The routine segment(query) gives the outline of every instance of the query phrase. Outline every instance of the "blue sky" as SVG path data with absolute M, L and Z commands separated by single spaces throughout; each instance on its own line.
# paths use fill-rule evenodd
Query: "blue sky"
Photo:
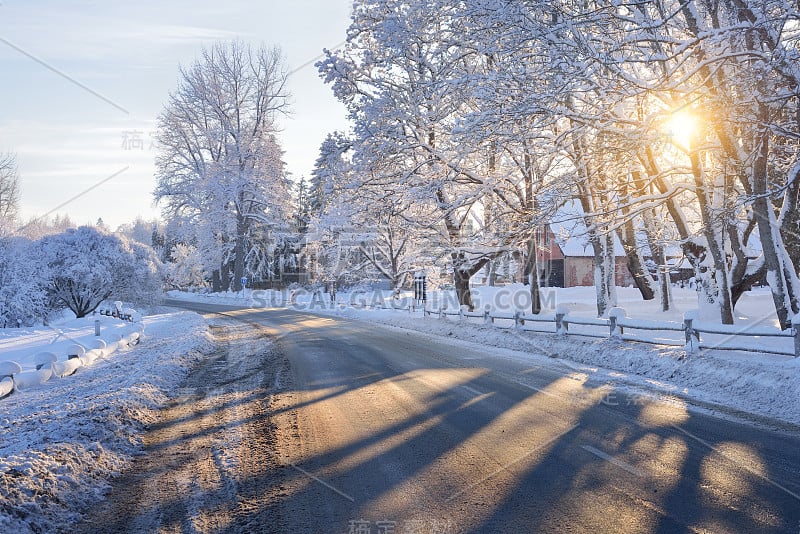
M 170 1 L 136 0 L 129 2 L 0 0 L 0 128 L 0 151 L 16 151 L 21 175 L 23 218 L 45 214 L 77 195 L 82 195 L 57 211 L 71 216 L 78 223 L 94 222 L 100 217 L 113 228 L 140 215 L 150 219 L 159 213 L 152 203 L 154 165 L 150 141 L 157 116 L 170 91 L 177 86 L 179 64 L 189 64 L 204 46 L 221 39 L 241 39 L 255 44 L 278 45 L 283 51 L 290 71 L 319 56 L 324 48 L 334 48 L 344 40 L 351 7 L 350 0 L 243 1 Z M 282 139 L 289 171 L 296 177 L 310 174 L 321 142 L 329 131 L 346 128 L 345 111 L 319 78 L 312 64 L 290 76 L 293 116 L 284 120 Z

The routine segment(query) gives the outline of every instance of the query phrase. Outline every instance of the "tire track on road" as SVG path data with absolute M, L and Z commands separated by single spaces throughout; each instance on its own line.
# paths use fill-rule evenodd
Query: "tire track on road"
M 194 532 L 248 532 L 263 525 L 280 523 L 275 509 L 268 506 L 270 495 L 280 487 L 280 475 L 275 453 L 275 433 L 269 417 L 269 406 L 276 381 L 287 364 L 276 350 L 264 329 L 255 323 L 215 313 L 210 330 L 218 348 L 192 370 L 175 397 L 161 410 L 159 421 L 150 427 L 143 437 L 143 455 L 134 459 L 132 467 L 115 479 L 106 499 L 75 530 L 82 533 L 152 532 L 169 533 Z

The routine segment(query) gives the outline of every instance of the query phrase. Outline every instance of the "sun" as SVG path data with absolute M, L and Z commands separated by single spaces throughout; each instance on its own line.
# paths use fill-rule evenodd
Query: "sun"
M 698 122 L 696 117 L 688 111 L 681 110 L 671 114 L 666 124 L 666 132 L 669 136 L 672 143 L 681 148 L 688 150 L 692 144 L 698 131 Z

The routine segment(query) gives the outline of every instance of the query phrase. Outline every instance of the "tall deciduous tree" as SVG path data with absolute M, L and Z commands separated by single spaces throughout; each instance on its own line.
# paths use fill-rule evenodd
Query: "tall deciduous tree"
M 595 258 L 598 313 L 614 305 L 614 234 L 622 240 L 630 271 L 645 299 L 660 293 L 664 310 L 669 307 L 668 250 L 680 250 L 693 266 L 700 304 L 726 323 L 733 323 L 735 302 L 757 279 L 769 282 L 780 325 L 785 328 L 800 309 L 797 255 L 800 250 L 800 67 L 800 21 L 795 4 L 784 0 L 660 0 L 626 3 L 591 0 L 459 1 L 357 0 L 346 46 L 320 62 L 320 70 L 349 110 L 354 126 L 351 182 L 360 197 L 390 199 L 417 228 L 431 230 L 431 241 L 448 248 L 461 303 L 469 305 L 469 276 L 505 249 L 526 249 L 536 257 L 536 229 L 551 210 L 570 200 L 578 201 Z M 645 248 L 658 272 L 658 281 L 646 270 Z M 695 122 L 677 122 L 691 116 Z
M 318 66 L 339 99 L 348 106 L 354 125 L 353 141 L 355 174 L 361 186 L 379 191 L 395 206 L 415 206 L 415 212 L 406 213 L 419 227 L 430 230 L 434 245 L 447 250 L 460 304 L 473 308 L 469 285 L 470 279 L 490 261 L 510 249 L 509 232 L 492 231 L 486 223 L 488 194 L 494 191 L 495 185 L 485 161 L 485 147 L 462 143 L 455 134 L 459 120 L 465 112 L 465 76 L 481 66 L 482 56 L 463 46 L 465 34 L 458 18 L 461 6 L 442 1 L 412 2 L 405 0 L 365 0 L 356 2 L 347 44 L 342 51 L 332 52 Z
M 171 95 L 159 118 L 156 200 L 162 203 L 165 219 L 181 222 L 180 227 L 191 231 L 191 235 L 183 236 L 185 241 L 195 244 L 215 282 L 215 289 L 240 289 L 240 279 L 247 273 L 247 265 L 264 263 L 253 259 L 261 257 L 273 238 L 275 228 L 284 226 L 289 216 L 289 186 L 277 137 L 276 117 L 287 110 L 286 72 L 280 50 L 254 47 L 235 41 L 228 43 L 219 43 L 203 51 L 199 60 L 181 71 L 179 86 Z
M 328 243 L 328 254 L 317 253 L 318 258 L 327 262 L 326 268 L 330 277 L 337 277 L 336 269 L 348 269 L 351 275 L 356 274 L 369 278 L 382 277 L 390 282 L 392 289 L 398 290 L 406 284 L 414 272 L 426 267 L 432 267 L 435 261 L 431 253 L 432 233 L 416 224 L 417 206 L 398 203 L 401 199 L 381 189 L 366 186 L 350 158 L 353 144 L 341 134 L 334 134 L 323 142 L 314 172 L 316 216 L 311 219 L 316 236 L 335 237 L 334 243 Z
M 19 204 L 19 179 L 15 155 L 8 153 L 0 154 L 0 234 L 9 233 L 16 222 Z

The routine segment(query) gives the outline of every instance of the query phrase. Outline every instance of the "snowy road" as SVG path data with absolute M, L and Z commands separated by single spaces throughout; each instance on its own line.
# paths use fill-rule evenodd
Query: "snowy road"
M 109 525 L 143 531 L 239 531 L 365 533 L 442 532 L 799 532 L 800 524 L 800 439 L 697 413 L 682 406 L 630 397 L 590 382 L 556 360 L 531 364 L 490 348 L 375 325 L 284 310 L 242 310 L 185 303 L 196 310 L 226 311 L 227 353 L 197 370 L 184 398 L 178 400 L 148 437 L 148 452 L 130 479 L 116 489 L 104 516 L 92 519 L 87 526 Z
M 107 500 L 84 520 L 76 531 L 85 533 L 150 532 L 260 532 L 269 522 L 269 516 L 261 507 L 276 483 L 270 469 L 275 444 L 267 413 L 267 406 L 276 376 L 281 372 L 282 358 L 276 354 L 264 332 L 252 324 L 212 316 L 211 330 L 218 348 L 194 368 L 181 388 L 143 438 L 144 454 L 135 459 L 131 468 L 115 481 Z

